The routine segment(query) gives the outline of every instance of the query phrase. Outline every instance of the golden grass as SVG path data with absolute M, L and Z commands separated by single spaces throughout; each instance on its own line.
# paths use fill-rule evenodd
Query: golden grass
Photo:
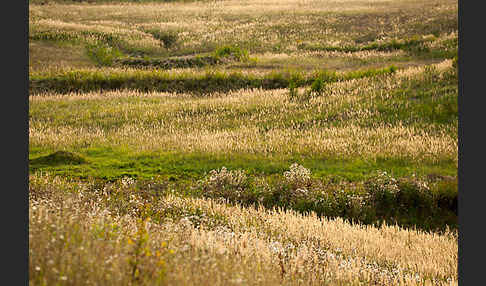
M 433 162 L 444 160 L 457 161 L 457 131 L 457 124 L 451 126 L 431 125 L 427 127 L 399 123 L 392 125 L 376 122 L 372 126 L 362 125 L 377 112 L 363 107 L 363 97 L 372 102 L 374 98 L 385 98 L 404 81 L 423 77 L 424 66 L 400 71 L 396 75 L 388 76 L 382 80 L 362 79 L 329 84 L 326 96 L 311 99 L 305 106 L 288 100 L 287 90 L 244 90 L 204 97 L 158 93 L 145 94 L 132 91 L 119 91 L 100 93 L 36 96 L 30 96 L 31 109 L 37 110 L 29 123 L 29 138 L 31 146 L 46 146 L 54 149 L 77 148 L 101 145 L 106 146 L 128 146 L 135 150 L 160 151 L 203 152 L 212 154 L 225 153 L 257 153 L 337 155 L 343 158 L 361 157 L 372 160 L 379 157 L 391 157 Z M 54 122 L 46 118 L 40 109 L 61 104 L 69 108 L 69 112 L 51 114 L 60 118 Z M 343 124 L 333 125 L 325 121 L 314 119 L 318 115 L 335 112 L 339 110 L 333 121 Z M 449 60 L 435 66 L 439 72 L 446 70 L 452 64 Z M 136 101 L 129 98 L 151 98 L 156 101 Z M 261 125 L 267 125 L 270 129 L 262 133 Z M 96 113 L 90 110 L 96 102 Z M 112 104 L 112 100 L 118 99 L 116 105 Z M 83 106 L 82 102 L 90 103 Z
M 162 285 L 356 285 L 457 285 L 457 234 L 449 232 L 442 234 L 430 233 L 390 226 L 380 228 L 352 225 L 340 219 L 330 220 L 317 218 L 314 214 L 304 215 L 291 211 L 255 209 L 230 206 L 210 200 L 178 197 L 170 194 L 153 201 L 143 199 L 128 180 L 111 191 L 129 193 L 125 201 L 104 191 L 87 191 L 89 184 L 64 181 L 60 179 L 37 175 L 30 177 L 31 185 L 29 204 L 29 264 L 30 280 L 32 284 L 53 283 L 76 285 L 84 284 L 153 285 L 159 278 Z M 152 218 L 169 210 L 179 211 L 179 215 L 157 221 L 137 216 L 148 207 L 152 210 Z
M 29 42 L 29 70 L 32 71 L 63 70 L 70 69 L 87 68 L 94 67 L 94 65 L 84 52 L 84 50 L 76 46 L 62 45 L 57 45 L 53 43 L 41 42 Z
M 427 36 L 431 33 L 425 28 L 415 28 L 416 24 L 437 21 L 457 21 L 457 0 L 423 1 L 340 1 L 320 0 L 316 1 L 296 0 L 277 1 L 273 0 L 253 1 L 210 1 L 187 3 L 145 3 L 103 4 L 99 5 L 71 4 L 29 5 L 29 26 L 32 35 L 39 31 L 62 32 L 82 32 L 95 31 L 118 36 L 132 48 L 166 55 L 168 53 L 183 54 L 213 51 L 220 44 L 239 44 L 248 49 L 251 53 L 266 52 L 280 53 L 279 49 L 287 53 L 299 53 L 298 44 L 305 43 L 338 46 L 355 45 L 357 40 L 363 37 L 371 41 L 384 41 L 411 36 Z M 178 42 L 170 51 L 162 47 L 159 41 L 145 31 L 154 30 L 177 32 Z M 377 59 L 394 57 L 396 53 L 389 54 L 365 53 L 361 52 L 356 54 L 328 53 L 319 55 L 330 58 L 339 57 L 358 60 L 370 56 Z M 447 37 L 448 33 L 443 31 L 439 38 Z M 406 13 L 406 18 L 399 13 Z
M 29 35 L 40 33 L 71 33 L 88 41 L 97 41 L 96 36 L 85 36 L 86 31 L 117 36 L 125 46 L 155 56 L 195 54 L 211 51 L 219 45 L 238 43 L 258 60 L 248 63 L 230 63 L 210 70 L 239 71 L 244 74 L 265 76 L 273 69 L 298 68 L 307 73 L 316 68 L 346 69 L 392 63 L 410 67 L 390 75 L 326 84 L 325 95 L 302 103 L 289 101 L 288 90 L 242 90 L 199 97 L 194 95 L 123 90 L 118 91 L 60 94 L 49 92 L 29 97 L 29 144 L 31 148 L 80 150 L 91 147 L 125 147 L 133 151 L 161 151 L 202 152 L 208 154 L 302 154 L 340 158 L 358 158 L 369 161 L 381 158 L 404 158 L 420 162 L 458 161 L 457 123 L 416 125 L 399 122 L 388 124 L 369 120 L 377 115 L 372 102 L 389 98 L 404 82 L 425 80 L 425 67 L 412 65 L 433 63 L 441 76 L 452 66 L 451 59 L 436 64 L 435 59 L 412 57 L 402 50 L 349 52 L 305 51 L 298 47 L 302 44 L 345 47 L 368 42 L 386 42 L 411 36 L 429 37 L 435 27 L 451 25 L 457 18 L 457 0 L 420 1 L 416 0 L 229 0 L 183 3 L 63 4 L 29 5 Z M 316 216 L 278 209 L 270 210 L 231 206 L 216 200 L 180 197 L 169 192 L 146 199 L 143 189 L 136 189 L 130 179 L 98 187 L 96 182 L 79 182 L 37 174 L 29 176 L 29 285 L 457 285 L 457 232 L 432 233 L 386 225 L 381 228 L 351 224 L 341 219 L 323 219 Z M 83 45 L 54 45 L 33 40 L 30 44 L 30 75 L 54 74 L 80 68 L 108 73 L 152 72 L 128 68 L 98 68 L 87 62 Z M 457 37 L 457 32 L 442 29 L 435 39 L 425 44 L 432 49 L 447 49 Z M 147 30 L 177 32 L 177 43 L 168 50 Z M 170 69 L 169 74 L 203 75 L 209 68 Z

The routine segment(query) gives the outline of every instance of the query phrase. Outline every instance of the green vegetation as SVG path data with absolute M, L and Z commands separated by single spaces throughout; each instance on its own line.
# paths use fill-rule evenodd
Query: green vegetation
M 240 170 L 229 170 L 224 167 L 219 170 L 212 170 L 207 177 L 200 181 L 196 189 L 204 196 L 212 198 L 224 198 L 231 202 L 246 205 L 254 205 L 261 204 L 270 209 L 274 207 L 291 208 L 304 213 L 315 212 L 318 216 L 335 217 L 340 217 L 367 224 L 385 222 L 402 226 L 413 226 L 428 230 L 445 229 L 445 225 L 453 229 L 457 229 L 457 187 L 455 192 L 450 189 L 442 191 L 439 187 L 447 183 L 449 187 L 458 186 L 456 180 L 441 181 L 441 184 L 432 183 L 432 187 L 428 187 L 429 182 L 415 178 L 403 178 L 397 179 L 384 172 L 372 176 L 361 185 L 343 183 L 339 184 L 320 181 L 311 178 L 311 172 L 301 165 L 293 164 L 281 177 L 265 180 L 250 178 Z
M 188 92 L 202 94 L 217 92 L 226 92 L 239 89 L 249 88 L 275 89 L 288 87 L 290 79 L 294 79 L 296 86 L 303 86 L 314 83 L 318 77 L 318 82 L 333 82 L 395 73 L 396 69 L 393 65 L 385 68 L 364 70 L 341 73 L 321 71 L 306 76 L 298 72 L 274 72 L 261 76 L 232 72 L 208 71 L 200 73 L 193 73 L 189 72 L 174 74 L 169 72 L 157 70 L 115 70 L 111 71 L 91 70 L 83 70 L 60 72 L 55 74 L 49 73 L 43 73 L 31 74 L 29 90 L 33 95 L 47 91 L 62 93 L 107 90 L 132 89 L 147 92 L 153 91 L 166 92 Z M 113 59 L 112 54 L 102 48 L 97 55 L 101 62 L 111 63 Z M 196 58 L 192 64 L 200 62 L 204 65 L 205 58 Z

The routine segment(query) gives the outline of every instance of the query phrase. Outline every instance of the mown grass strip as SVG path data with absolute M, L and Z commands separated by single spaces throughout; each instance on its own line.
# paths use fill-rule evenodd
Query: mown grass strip
M 288 88 L 290 81 L 294 81 L 297 87 L 311 85 L 317 77 L 326 83 L 395 73 L 396 67 L 392 66 L 381 69 L 370 69 L 340 73 L 329 71 L 320 71 L 307 76 L 297 72 L 274 72 L 263 76 L 243 74 L 238 72 L 218 72 L 209 71 L 201 74 L 185 73 L 174 74 L 166 71 L 153 70 L 149 71 L 144 70 L 134 71 L 121 70 L 105 72 L 98 70 L 84 70 L 70 71 L 54 74 L 42 73 L 30 75 L 30 82 L 29 92 L 33 95 L 48 91 L 60 93 L 83 92 L 103 90 L 132 89 L 147 92 L 153 91 L 166 92 L 187 92 L 201 94 L 205 94 L 213 92 L 225 92 L 245 88 L 260 88 L 265 89 Z

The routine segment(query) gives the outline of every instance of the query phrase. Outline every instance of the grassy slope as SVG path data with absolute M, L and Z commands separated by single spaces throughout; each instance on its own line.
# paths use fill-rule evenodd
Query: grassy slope
M 431 136 L 444 144 L 452 144 L 451 140 L 457 140 L 457 76 L 448 68 L 442 72 L 432 69 L 423 70 L 413 77 L 399 80 L 400 84 L 387 88 L 377 89 L 370 93 L 362 87 L 373 82 L 377 86 L 401 77 L 395 76 L 356 82 L 347 90 L 337 91 L 342 84 L 329 85 L 323 96 L 304 102 L 290 102 L 285 91 L 262 93 L 276 97 L 277 101 L 267 101 L 258 96 L 247 97 L 245 92 L 228 97 L 181 97 L 151 96 L 137 97 L 136 93 L 122 92 L 108 100 L 87 95 L 32 99 L 30 111 L 31 129 L 30 159 L 34 159 L 62 149 L 81 153 L 90 163 L 72 166 L 59 164 L 51 166 L 32 161 L 31 170 L 50 170 L 60 174 L 111 178 L 129 175 L 148 178 L 158 174 L 170 175 L 183 178 L 195 178 L 212 169 L 222 166 L 245 169 L 251 172 L 268 174 L 279 173 L 293 162 L 298 162 L 312 169 L 315 174 L 321 177 L 334 175 L 353 180 L 362 180 L 371 171 L 376 169 L 387 170 L 399 176 L 408 176 L 415 172 L 421 175 L 436 173 L 447 175 L 457 175 L 456 152 L 438 151 L 431 157 L 426 154 L 414 154 L 414 150 L 391 153 L 390 149 L 375 147 L 377 153 L 361 152 L 363 146 L 347 142 L 348 151 L 341 148 L 339 152 L 323 149 L 317 142 L 314 147 L 308 147 L 305 142 L 291 142 L 289 149 L 275 145 L 283 138 L 277 138 L 275 143 L 265 143 L 265 137 L 277 131 L 284 136 L 304 136 L 313 130 L 332 134 L 332 129 L 359 128 L 361 144 L 378 144 L 362 132 L 373 132 L 378 128 L 384 128 L 375 135 L 393 146 L 393 139 L 385 139 L 383 132 L 392 132 L 393 128 L 405 128 L 406 132 L 424 131 L 424 141 Z M 227 138 L 231 144 L 236 144 L 245 128 L 257 128 L 259 132 L 247 149 L 240 147 L 226 147 L 220 151 L 209 146 L 201 145 L 188 149 L 189 142 L 166 141 L 169 129 L 176 134 L 193 133 L 195 137 L 207 131 L 218 142 L 217 132 L 235 132 L 236 138 Z M 49 141 L 40 137 L 53 132 L 60 133 L 61 138 Z M 137 124 L 142 131 L 124 131 Z M 399 133 L 398 138 L 411 138 L 416 135 Z M 105 135 L 89 135 L 89 130 L 99 132 Z M 270 147 L 275 151 L 264 151 Z
M 363 182 L 376 170 L 385 170 L 397 177 L 416 175 L 457 175 L 457 75 L 448 60 L 457 54 L 457 5 L 456 1 L 443 0 L 435 2 L 393 1 L 371 5 L 365 1 L 345 2 L 340 1 L 307 4 L 284 1 L 278 6 L 258 1 L 210 3 L 203 2 L 181 3 L 107 4 L 93 3 L 36 5 L 33 1 L 29 7 L 30 67 L 31 93 L 29 120 L 30 125 L 29 166 L 31 172 L 46 172 L 73 177 L 91 177 L 112 180 L 126 176 L 148 179 L 159 176 L 191 184 L 211 170 L 224 166 L 267 177 L 280 174 L 296 161 L 310 169 L 315 178 Z M 214 55 L 220 45 L 237 46 L 251 55 L 247 60 L 234 59 L 211 63 L 207 66 L 192 66 L 200 56 Z M 296 84 L 301 95 L 319 76 L 325 82 L 322 94 L 310 99 L 290 100 L 287 88 L 295 75 L 300 75 Z M 153 63 L 182 63 L 182 68 L 163 71 Z M 77 153 L 86 161 L 82 162 L 68 153 L 55 153 L 62 150 Z M 177 91 L 179 94 L 151 93 L 147 91 Z M 142 63 L 125 69 L 124 63 Z M 386 69 L 392 64 L 406 69 Z M 238 90 L 256 87 L 268 90 Z
M 163 58 L 173 56 L 205 54 L 223 45 L 235 45 L 246 50 L 258 60 L 250 65 L 258 69 L 278 71 L 282 68 L 314 69 L 318 68 L 346 70 L 395 64 L 399 65 L 428 62 L 453 57 L 457 44 L 457 1 L 442 0 L 433 2 L 399 1 L 368 5 L 366 1 L 344 2 L 337 1 L 317 3 L 297 4 L 292 1 L 281 2 L 279 6 L 259 1 L 232 2 L 227 0 L 217 5 L 207 2 L 183 3 L 152 3 L 124 5 L 122 10 L 117 3 L 101 5 L 85 3 L 69 5 L 69 13 L 64 8 L 65 4 L 38 5 L 31 3 L 30 7 L 29 36 L 31 41 L 53 41 L 70 42 L 77 45 L 80 51 L 93 44 L 102 47 L 113 47 L 127 56 L 149 58 Z M 246 69 L 249 65 L 227 64 L 226 68 Z M 32 53 L 43 53 L 42 49 L 32 49 Z M 327 53 L 309 53 L 314 50 L 327 51 Z M 191 19 L 190 23 L 181 19 Z

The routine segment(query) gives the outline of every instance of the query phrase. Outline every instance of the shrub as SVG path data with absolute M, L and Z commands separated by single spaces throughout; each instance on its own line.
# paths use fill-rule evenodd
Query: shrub
M 397 203 L 401 206 L 407 209 L 411 209 L 412 208 L 420 210 L 431 210 L 435 209 L 434 199 L 431 191 L 429 187 L 426 182 L 418 180 L 415 178 L 403 178 L 398 181 L 398 185 L 400 190 L 397 197 Z
M 289 170 L 283 173 L 284 178 L 282 182 L 278 184 L 273 191 L 274 200 L 279 201 L 281 205 L 286 206 L 290 206 L 295 205 L 298 201 L 302 199 L 306 199 L 310 193 L 311 179 L 311 171 L 301 165 L 295 163 L 290 166 Z
M 239 170 L 229 170 L 225 167 L 220 168 L 222 169 L 216 170 L 212 170 L 209 172 L 209 176 L 198 182 L 198 188 L 203 192 L 203 196 L 214 197 L 212 198 L 222 197 L 230 200 L 235 201 L 242 198 L 249 185 L 249 181 L 246 175 L 243 171 Z
M 457 215 L 458 207 L 458 185 L 457 178 L 453 179 L 446 179 L 438 182 L 430 188 L 437 200 L 437 204 L 439 208 L 443 209 L 447 209 L 453 212 Z
M 370 203 L 375 206 L 378 210 L 385 211 L 389 208 L 394 207 L 395 199 L 399 191 L 400 191 L 397 180 L 390 175 L 385 172 L 381 172 L 376 175 L 365 182 L 364 185 L 365 188 L 368 193 L 368 198 Z
M 289 99 L 292 101 L 296 100 L 298 97 L 299 96 L 297 88 L 297 82 L 295 77 L 291 77 L 288 87 L 289 91 Z
M 296 163 L 295 163 L 290 166 L 289 171 L 285 171 L 284 174 L 283 173 L 286 182 L 295 189 L 301 188 L 305 188 L 309 186 L 311 181 L 311 176 L 310 178 L 311 173 L 310 170 Z

